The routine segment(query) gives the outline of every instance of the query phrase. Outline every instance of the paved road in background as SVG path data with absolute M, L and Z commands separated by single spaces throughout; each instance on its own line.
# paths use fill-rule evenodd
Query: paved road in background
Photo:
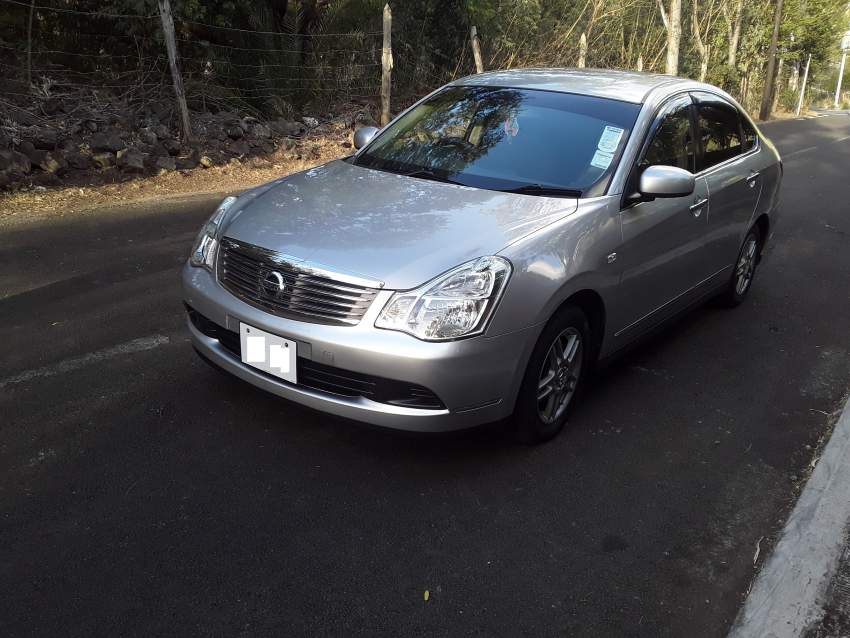
M 700 308 L 607 369 L 593 385 L 567 431 L 546 446 L 521 448 L 489 430 L 450 436 L 410 436 L 368 428 L 294 406 L 212 370 L 194 355 L 183 328 L 178 273 L 197 229 L 216 203 L 209 199 L 82 213 L 26 223 L 15 218 L 0 225 L 0 580 L 0 636 L 324 635 L 407 636 L 724 636 L 751 581 L 757 543 L 763 560 L 850 382 L 850 115 L 843 113 L 765 125 L 785 158 L 782 223 L 746 304 L 737 310 Z

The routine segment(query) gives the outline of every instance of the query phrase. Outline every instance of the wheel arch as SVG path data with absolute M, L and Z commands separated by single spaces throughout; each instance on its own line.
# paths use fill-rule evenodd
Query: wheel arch
M 562 308 L 568 305 L 574 305 L 581 309 L 587 319 L 591 334 L 591 344 L 594 359 L 599 355 L 604 338 L 607 318 L 604 300 L 598 292 L 589 288 L 584 288 L 569 295 L 557 308 L 553 316 Z

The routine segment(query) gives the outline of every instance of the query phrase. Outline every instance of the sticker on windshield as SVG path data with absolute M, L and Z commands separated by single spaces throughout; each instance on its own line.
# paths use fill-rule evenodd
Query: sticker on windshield
M 503 125 L 506 135 L 510 135 L 512 137 L 516 137 L 519 131 L 519 125 L 515 116 L 511 116 L 505 120 Z
M 613 159 L 613 153 L 607 152 L 601 150 L 597 150 L 594 155 L 590 162 L 592 166 L 602 169 L 607 169 L 610 165 Z
M 612 126 L 605 126 L 597 146 L 599 150 L 605 153 L 611 153 L 615 152 L 619 144 L 621 138 L 624 132 L 624 129 Z

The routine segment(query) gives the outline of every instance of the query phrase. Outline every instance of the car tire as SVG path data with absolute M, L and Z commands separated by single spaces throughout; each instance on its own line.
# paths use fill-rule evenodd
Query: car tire
M 516 403 L 513 419 L 514 436 L 520 443 L 535 444 L 550 440 L 563 429 L 589 370 L 593 352 L 587 318 L 580 308 L 572 304 L 561 308 L 545 327 L 531 355 Z
M 762 243 L 761 233 L 757 227 L 753 227 L 746 236 L 743 242 L 730 277 L 725 289 L 718 298 L 723 306 L 731 308 L 739 306 L 745 299 L 752 285 L 758 264 Z

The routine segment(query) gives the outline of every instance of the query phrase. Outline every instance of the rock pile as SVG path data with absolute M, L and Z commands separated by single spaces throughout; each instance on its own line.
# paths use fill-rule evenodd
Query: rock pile
M 0 190 L 39 185 L 48 186 L 107 183 L 135 176 L 212 167 L 248 157 L 284 153 L 300 159 L 305 139 L 321 135 L 338 137 L 340 146 L 350 147 L 350 132 L 355 126 L 375 124 L 368 105 L 349 109 L 345 115 L 319 118 L 306 116 L 297 120 L 282 118 L 264 121 L 234 112 L 202 113 L 192 115 L 193 140 L 184 142 L 170 122 L 174 116 L 165 108 L 160 115 L 153 108 L 140 118 L 98 115 L 73 109 L 74 115 L 63 115 L 62 104 L 51 104 L 50 118 L 23 117 L 27 112 L 18 109 L 18 113 L 0 113 Z

